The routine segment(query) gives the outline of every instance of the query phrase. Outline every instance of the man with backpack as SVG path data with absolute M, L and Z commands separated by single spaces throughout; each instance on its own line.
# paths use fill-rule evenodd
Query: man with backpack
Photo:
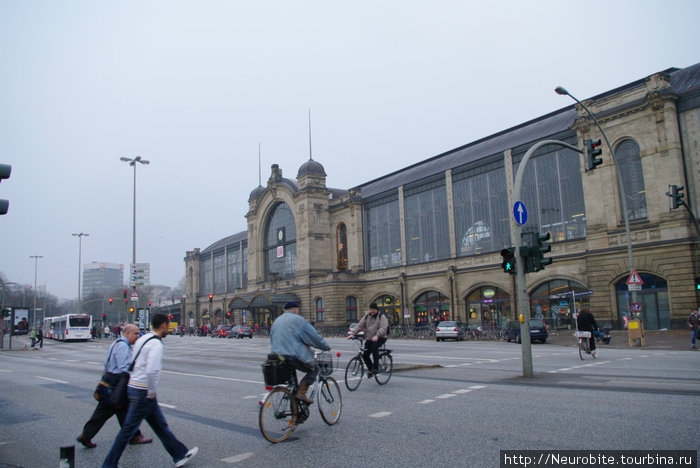
M 362 357 L 368 369 L 368 377 L 371 378 L 378 372 L 379 350 L 386 341 L 387 338 L 389 325 L 388 320 L 384 314 L 379 314 L 377 304 L 374 302 L 369 305 L 369 311 L 351 331 L 347 339 L 353 339 L 358 332 L 363 329 L 365 330 L 365 347 Z

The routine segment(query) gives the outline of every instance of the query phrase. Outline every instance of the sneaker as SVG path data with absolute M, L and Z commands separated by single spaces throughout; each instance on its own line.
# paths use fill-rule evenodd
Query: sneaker
M 183 458 L 176 462 L 175 467 L 178 468 L 183 466 L 192 458 L 198 453 L 198 447 L 193 447 L 195 448 L 190 449 Z
M 367 377 L 370 379 L 374 377 L 374 372 L 370 371 L 367 373 Z
M 596 357 L 597 353 L 594 349 L 591 353 L 593 357 Z

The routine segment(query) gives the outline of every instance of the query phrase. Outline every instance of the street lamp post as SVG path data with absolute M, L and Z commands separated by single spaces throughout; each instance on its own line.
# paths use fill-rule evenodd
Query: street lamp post
M 591 111 L 580 101 L 567 90 L 561 86 L 557 86 L 554 91 L 560 95 L 567 95 L 577 102 L 587 113 L 595 123 L 602 135 L 609 149 L 615 167 L 619 189 L 621 193 L 621 208 L 623 212 L 623 217 L 625 225 L 628 259 L 630 272 L 634 271 L 634 266 L 629 221 L 629 217 L 626 199 L 626 192 L 624 188 L 624 184 L 621 171 L 616 158 L 615 153 L 608 139 L 606 134 L 598 121 Z M 633 303 L 636 302 L 636 290 L 631 290 L 631 299 Z
M 133 185 L 133 227 L 132 250 L 132 263 L 135 264 L 136 262 L 136 164 L 137 162 L 141 164 L 146 165 L 150 164 L 150 161 L 142 159 L 141 156 L 137 156 L 133 159 L 125 157 L 121 157 L 120 160 L 127 163 L 134 168 Z
M 77 313 L 80 313 L 81 289 L 81 271 L 82 261 L 81 257 L 82 253 L 82 236 L 89 236 L 89 233 L 73 233 L 72 236 L 79 237 L 79 257 L 78 280 L 78 294 Z
M 38 259 L 43 257 L 44 256 L 34 255 L 29 257 L 35 259 L 35 273 L 34 277 L 33 306 L 33 315 L 31 324 L 32 323 L 35 327 L 36 325 L 36 299 L 37 277 L 37 267 Z
M 18 285 L 18 283 L 12 282 L 4 282 L 0 277 L 0 283 L 2 283 L 2 296 L 0 299 L 0 349 L 4 348 L 4 319 L 6 290 L 6 286 L 11 284 Z M 12 333 L 14 326 L 13 320 L 14 318 L 14 314 L 10 314 L 9 319 L 9 325 L 8 329 L 9 337 L 9 344 L 10 350 L 12 347 Z

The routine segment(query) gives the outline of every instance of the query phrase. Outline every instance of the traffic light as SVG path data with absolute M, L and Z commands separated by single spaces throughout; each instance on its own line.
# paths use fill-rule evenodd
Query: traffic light
M 209 302 L 212 303 L 213 299 L 213 294 L 209 294 Z
M 696 276 L 695 281 L 696 292 L 700 292 L 700 277 L 697 277 Z
M 671 198 L 671 204 L 672 208 L 670 209 L 675 209 L 686 204 L 683 200 L 684 196 L 684 186 L 669 185 L 669 191 L 665 194 Z
M 552 258 L 543 258 L 543 254 L 551 252 L 551 244 L 546 241 L 550 240 L 551 236 L 549 232 L 543 234 L 537 233 L 536 240 L 536 246 L 531 249 L 533 261 L 533 271 L 537 272 L 543 270 L 545 266 L 552 263 Z
M 151 308 L 152 303 L 150 300 L 148 303 L 149 308 L 150 306 Z
M 595 140 L 585 140 L 584 143 L 586 147 L 587 162 L 586 171 L 594 170 L 598 165 L 602 164 L 603 160 L 602 158 L 597 158 L 602 154 L 601 145 L 601 139 Z
M 231 311 L 227 312 L 226 316 L 227 314 L 227 317 L 229 317 L 231 316 L 231 312 L 229 312 Z
M 127 296 L 128 292 L 129 291 L 125 290 L 123 292 L 123 298 L 126 299 L 127 299 Z
M 515 249 L 514 247 L 510 247 L 502 250 L 501 255 L 503 260 L 501 265 L 505 273 L 516 274 L 517 272 L 517 265 L 514 253 Z
M 5 179 L 9 179 L 11 172 L 11 166 L 4 164 L 0 164 L 0 182 Z M 0 215 L 4 215 L 8 212 L 9 206 L 9 201 L 4 199 L 0 199 Z
M 130 313 L 133 313 L 134 312 L 134 308 L 132 307 L 130 307 L 129 310 Z
M 106 317 L 106 314 L 103 313 L 102 316 L 102 320 L 104 321 Z
M 109 298 L 109 305 L 111 306 L 113 303 L 113 299 L 111 298 Z

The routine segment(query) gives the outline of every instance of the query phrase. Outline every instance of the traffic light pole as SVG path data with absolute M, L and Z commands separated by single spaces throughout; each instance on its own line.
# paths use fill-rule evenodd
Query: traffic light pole
M 513 219 L 515 226 L 515 249 L 517 268 L 517 289 L 516 293 L 518 305 L 518 313 L 523 316 L 523 320 L 520 325 L 521 329 L 521 342 L 523 377 L 533 377 L 533 369 L 530 334 L 529 329 L 529 297 L 527 293 L 527 288 L 525 272 L 526 265 L 523 258 L 520 254 L 520 248 L 522 245 L 522 226 Z M 518 166 L 518 170 L 516 174 L 513 195 L 515 201 L 520 201 L 523 175 L 528 161 L 534 152 L 541 147 L 549 145 L 556 145 L 565 147 L 583 154 L 583 150 L 563 142 L 556 140 L 544 140 L 537 143 L 528 150 Z

